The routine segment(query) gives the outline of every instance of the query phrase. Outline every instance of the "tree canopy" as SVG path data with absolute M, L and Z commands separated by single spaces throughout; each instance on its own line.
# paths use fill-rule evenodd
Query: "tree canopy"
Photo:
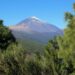
M 3 20 L 0 20 L 0 49 L 3 50 L 1 49 L 6 49 L 10 44 L 16 42 L 16 40 L 12 33 L 11 32 L 7 27 L 3 25 Z

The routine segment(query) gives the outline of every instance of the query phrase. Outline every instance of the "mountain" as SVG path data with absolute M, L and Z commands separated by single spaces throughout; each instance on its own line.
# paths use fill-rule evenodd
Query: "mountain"
M 63 31 L 57 27 L 53 25 L 43 21 L 38 18 L 34 16 L 32 17 L 30 17 L 22 21 L 14 26 L 10 26 L 9 28 L 17 39 L 22 39 L 20 40 L 29 39 L 43 43 L 47 43 L 49 39 L 52 39 L 56 36 L 64 34 L 63 33 Z

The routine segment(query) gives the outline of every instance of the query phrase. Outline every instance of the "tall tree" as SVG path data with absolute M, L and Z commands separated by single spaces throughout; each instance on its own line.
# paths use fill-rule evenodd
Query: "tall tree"
M 65 15 L 65 19 L 67 23 L 67 27 L 64 32 L 64 36 L 62 37 L 58 37 L 55 39 L 51 40 L 46 48 L 45 54 L 46 62 L 50 70 L 51 75 L 70 75 L 74 74 L 75 75 L 74 71 L 75 73 L 75 41 L 74 43 L 75 37 L 75 2 L 73 6 L 74 13 L 66 12 Z
M 62 57 L 65 64 L 65 68 L 67 72 L 67 75 L 74 74 L 75 75 L 74 70 L 75 72 L 75 63 L 74 65 L 75 61 L 75 4 L 74 2 L 73 7 L 74 12 L 72 13 L 73 12 L 69 13 L 71 12 L 66 12 L 65 15 L 65 20 L 67 23 L 67 27 L 64 32 L 63 42 L 61 42 L 61 43 L 63 47 L 63 49 L 58 51 L 60 52 L 59 53 L 60 57 Z
M 0 20 L 0 48 L 1 50 L 5 49 L 12 43 L 16 42 L 16 40 L 11 32 L 7 27 L 3 25 L 3 20 Z

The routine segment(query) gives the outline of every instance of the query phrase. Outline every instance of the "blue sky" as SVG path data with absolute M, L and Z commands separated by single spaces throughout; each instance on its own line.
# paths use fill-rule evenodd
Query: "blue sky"
M 72 12 L 73 11 L 72 9 L 72 5 L 75 1 L 75 0 L 0 0 L 0 19 L 3 19 L 4 20 L 4 24 L 7 25 L 14 25 L 28 17 L 33 16 L 35 16 L 54 25 L 55 25 L 60 28 L 64 28 L 66 25 L 65 26 L 64 16 L 64 12 L 68 11 Z

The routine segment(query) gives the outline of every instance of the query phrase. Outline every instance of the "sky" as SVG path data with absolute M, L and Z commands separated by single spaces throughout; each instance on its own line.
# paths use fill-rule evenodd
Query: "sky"
M 64 13 L 68 11 L 70 12 L 74 11 L 72 9 L 72 5 L 75 1 L 75 0 L 0 0 L 0 19 L 3 19 L 4 20 L 4 24 L 8 26 L 10 25 L 14 25 L 23 20 L 29 17 L 34 16 L 35 16 L 41 19 L 42 20 L 54 25 L 55 25 L 60 28 L 62 29 L 66 27 L 66 24 L 64 18 Z

